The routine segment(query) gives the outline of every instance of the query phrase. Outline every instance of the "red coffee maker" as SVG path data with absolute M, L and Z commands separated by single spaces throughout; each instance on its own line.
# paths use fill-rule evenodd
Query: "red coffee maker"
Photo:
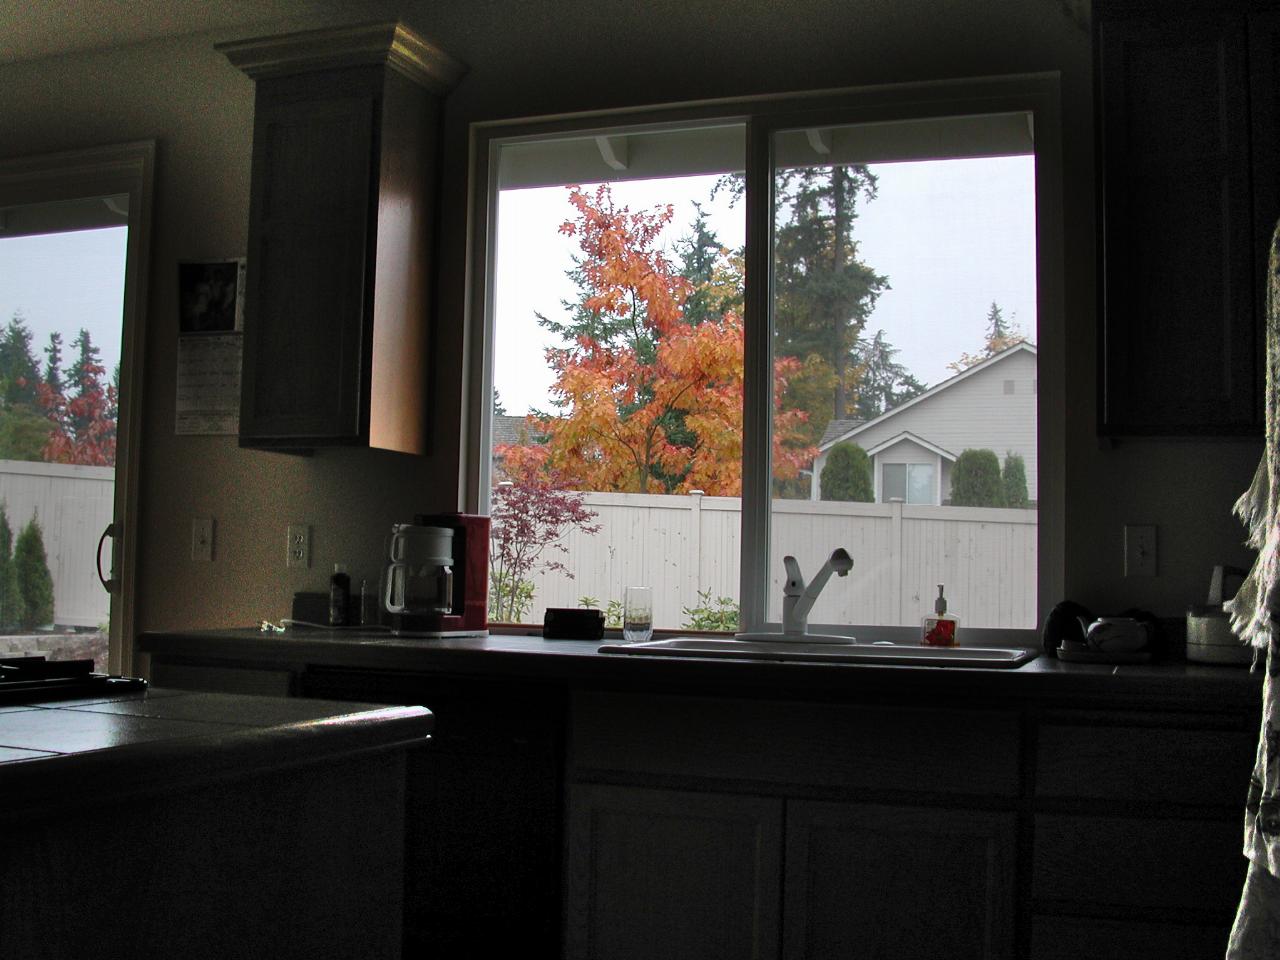
M 395 524 L 392 529 L 389 552 L 391 562 L 386 574 L 383 601 L 393 632 L 399 635 L 430 637 L 487 636 L 487 602 L 489 534 L 489 517 L 457 513 L 416 515 L 411 524 Z

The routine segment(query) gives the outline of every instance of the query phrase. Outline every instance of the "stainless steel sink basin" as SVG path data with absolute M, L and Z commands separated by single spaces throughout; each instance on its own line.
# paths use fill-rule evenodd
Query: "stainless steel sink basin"
M 748 639 L 725 639 L 684 637 L 633 644 L 604 643 L 599 652 L 639 656 L 751 659 L 781 661 L 836 663 L 865 663 L 996 668 L 1015 668 L 1035 658 L 1038 651 L 1028 648 L 984 647 L 928 647 L 893 643 L 823 642 Z

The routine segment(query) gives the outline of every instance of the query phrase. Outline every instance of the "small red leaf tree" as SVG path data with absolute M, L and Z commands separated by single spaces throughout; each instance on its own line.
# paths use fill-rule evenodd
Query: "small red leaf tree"
M 36 385 L 36 400 L 51 425 L 49 436 L 42 453 L 44 461 L 73 464 L 111 466 L 115 464 L 117 439 L 118 393 L 115 384 L 103 384 L 104 369 L 86 331 L 82 330 L 74 345 L 80 349 L 80 357 L 69 372 L 65 386 L 53 375 Z
M 526 616 L 532 604 L 534 591 L 531 574 L 537 571 L 556 571 L 572 579 L 573 574 L 560 558 L 569 552 L 563 540 L 575 529 L 587 534 L 598 533 L 599 525 L 592 522 L 598 514 L 584 506 L 582 494 L 563 489 L 563 481 L 546 468 L 545 455 L 540 459 L 535 446 L 528 456 L 504 468 L 504 477 L 491 492 L 489 620 L 497 622 L 518 623 Z M 509 448 L 498 448 L 499 457 Z

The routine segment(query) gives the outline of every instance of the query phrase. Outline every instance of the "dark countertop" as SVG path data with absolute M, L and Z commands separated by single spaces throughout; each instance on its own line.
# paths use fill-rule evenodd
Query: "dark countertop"
M 1258 709 L 1262 676 L 1242 667 L 1197 665 L 1180 662 L 1134 665 L 1069 664 L 1042 656 L 1017 669 L 806 663 L 600 654 L 597 641 L 545 640 L 537 636 L 497 635 L 481 638 L 431 640 L 393 637 L 389 634 L 295 628 L 284 634 L 263 633 L 255 629 L 153 632 L 140 636 L 140 650 L 190 662 L 250 664 L 295 669 L 319 667 L 404 671 L 567 683 L 573 686 L 636 690 L 703 692 L 724 695 L 838 699 L 936 696 L 951 702 L 987 703 L 1010 700 L 1086 705 L 1211 710 Z
M 225 694 L 196 693 L 152 688 L 141 692 L 0 706 L 0 819 L 35 814 L 280 769 L 416 745 L 426 741 L 432 726 L 432 713 L 421 707 L 389 707 L 318 700 L 292 700 Z

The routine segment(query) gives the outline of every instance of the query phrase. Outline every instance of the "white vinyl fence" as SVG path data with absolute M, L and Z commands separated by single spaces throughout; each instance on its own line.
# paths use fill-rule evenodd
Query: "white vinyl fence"
M 56 625 L 90 627 L 108 622 L 110 598 L 96 577 L 95 554 L 98 539 L 113 516 L 114 468 L 106 467 L 0 460 L 0 502 L 4 503 L 15 540 L 33 516 L 38 516 L 54 589 Z
M 810 616 L 810 622 L 832 624 L 915 625 L 933 606 L 937 583 L 945 583 L 950 612 L 959 615 L 962 626 L 1024 628 L 1036 627 L 1037 514 L 1034 510 L 774 500 L 770 555 L 769 618 L 780 621 L 784 554 L 796 555 L 806 579 L 811 578 L 836 546 L 849 550 L 855 566 L 848 578 L 832 577 Z M 728 497 L 587 493 L 583 503 L 596 513 L 601 530 L 593 536 L 574 530 L 563 541 L 569 552 L 557 555 L 574 574 L 573 580 L 560 573 L 536 574 L 534 604 L 525 622 L 541 623 L 546 607 L 576 607 L 580 597 L 593 597 L 602 609 L 609 600 L 621 600 L 626 585 L 653 586 L 656 627 L 681 627 L 689 620 L 683 609 L 699 605 L 699 590 L 738 600 L 740 500 Z

